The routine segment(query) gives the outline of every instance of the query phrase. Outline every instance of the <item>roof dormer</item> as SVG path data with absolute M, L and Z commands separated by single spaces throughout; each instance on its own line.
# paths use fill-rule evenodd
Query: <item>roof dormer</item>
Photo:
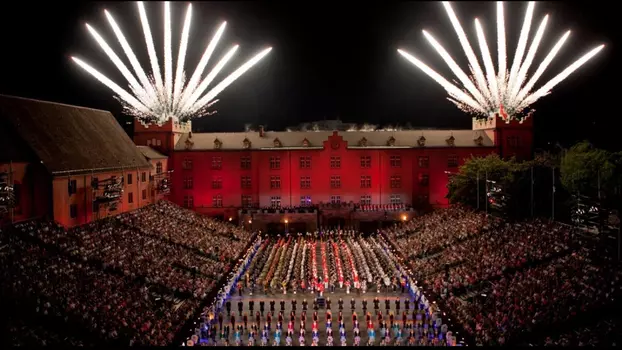
M 358 143 L 360 145 L 358 146 L 365 147 L 367 146 L 367 139 L 364 137 L 362 137 L 359 141 Z
M 278 138 L 278 137 L 274 139 L 273 143 L 274 147 L 278 148 L 282 147 L 282 143 L 281 142 Z
M 309 147 L 310 145 L 310 143 L 308 139 L 306 137 L 302 142 L 303 147 Z
M 417 141 L 418 146 L 420 147 L 424 147 L 426 142 L 426 138 L 422 135 Z
M 214 149 L 221 149 L 222 147 L 222 143 L 217 137 L 214 141 Z
M 455 139 L 453 135 L 452 135 L 447 139 L 446 140 L 447 145 L 451 147 L 455 146 Z
M 244 149 L 248 149 L 251 148 L 252 143 L 251 142 L 248 138 L 245 138 L 243 141 L 243 147 Z
M 394 137 L 392 135 L 387 141 L 387 146 L 393 146 L 395 145 L 395 141 L 396 141 Z

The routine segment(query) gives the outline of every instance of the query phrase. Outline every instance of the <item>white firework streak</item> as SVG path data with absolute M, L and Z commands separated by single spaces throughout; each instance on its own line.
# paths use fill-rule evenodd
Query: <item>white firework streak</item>
M 559 40 L 540 64 L 531 78 L 526 79 L 544 34 L 548 19 L 548 15 L 544 17 L 525 55 L 536 2 L 529 1 L 517 47 L 509 73 L 507 69 L 506 36 L 503 2 L 499 1 L 497 5 L 497 54 L 498 68 L 496 72 L 483 29 L 479 21 L 475 20 L 476 33 L 486 72 L 485 76 L 462 27 L 449 3 L 443 2 L 444 7 L 457 34 L 460 43 L 468 59 L 471 76 L 466 76 L 446 50 L 428 33 L 424 31 L 425 36 L 459 80 L 465 90 L 453 84 L 415 57 L 401 49 L 397 49 L 400 54 L 446 89 L 449 95 L 449 100 L 462 110 L 478 117 L 490 117 L 505 110 L 508 119 L 519 119 L 523 117 L 521 113 L 540 98 L 549 94 L 551 89 L 561 82 L 587 62 L 603 49 L 604 45 L 596 47 L 573 63 L 552 79 L 534 92 L 532 92 L 536 83 L 556 56 L 569 36 L 571 31 L 566 32 Z
M 123 104 L 126 113 L 147 121 L 162 123 L 170 119 L 182 120 L 216 113 L 208 109 L 218 101 L 217 96 L 227 87 L 256 64 L 271 51 L 271 48 L 264 49 L 212 88 L 207 89 L 237 50 L 237 44 L 209 71 L 205 78 L 201 80 L 209 60 L 224 32 L 226 21 L 221 25 L 207 47 L 192 76 L 186 84 L 184 66 L 189 40 L 189 36 L 193 5 L 189 4 L 185 17 L 179 47 L 179 51 L 175 67 L 173 67 L 171 10 L 168 2 L 164 2 L 164 77 L 159 64 L 151 31 L 143 3 L 137 2 L 138 8 L 152 71 L 152 78 L 146 74 L 120 28 L 110 13 L 105 11 L 106 16 L 136 76 L 126 66 L 98 32 L 87 24 L 87 29 L 129 84 L 129 91 L 118 85 L 82 60 L 72 56 L 73 61 L 116 94 L 116 98 Z

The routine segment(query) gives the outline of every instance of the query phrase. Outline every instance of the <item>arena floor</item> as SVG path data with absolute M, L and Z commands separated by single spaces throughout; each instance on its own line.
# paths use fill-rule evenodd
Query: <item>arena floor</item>
M 405 308 L 404 300 L 409 299 L 411 316 L 414 305 L 414 301 L 408 293 L 401 293 L 401 290 L 377 293 L 376 289 L 359 294 L 355 292 L 348 294 L 343 290 L 338 289 L 333 293 L 329 292 L 324 293 L 324 297 L 331 300 L 332 326 L 334 345 L 340 345 L 338 318 L 339 307 L 338 302 L 339 298 L 343 298 L 343 315 L 347 341 L 348 345 L 353 345 L 354 340 L 351 304 L 351 300 L 355 299 L 355 311 L 358 318 L 361 341 L 361 345 L 367 344 L 368 339 L 365 314 L 362 301 L 367 300 L 367 312 L 371 313 L 376 331 L 376 345 L 380 342 L 378 323 L 373 301 L 376 296 L 380 299 L 379 308 L 383 313 L 383 319 L 388 320 L 385 302 L 387 298 L 391 301 L 391 311 L 395 316 L 395 320 L 401 322 L 401 315 Z M 251 317 L 251 313 L 249 309 L 249 301 L 254 300 L 254 315 L 259 309 L 259 301 L 265 301 L 265 315 L 261 317 L 260 334 L 256 339 L 256 346 L 261 343 L 261 332 L 270 308 L 270 301 L 275 300 L 275 310 L 269 342 L 270 346 L 274 341 L 274 333 L 280 309 L 280 301 L 285 300 L 285 307 L 281 345 L 285 345 L 285 339 L 292 306 L 291 302 L 294 298 L 297 302 L 296 309 L 296 321 L 292 345 L 299 345 L 301 315 L 303 308 L 302 303 L 306 299 L 308 303 L 306 322 L 305 343 L 309 346 L 312 342 L 313 304 L 315 294 L 309 293 L 287 293 L 265 294 L 264 292 L 254 293 L 244 292 L 241 298 L 235 290 L 230 299 L 231 305 L 231 313 L 235 315 L 236 325 L 244 320 L 239 316 L 238 301 L 243 300 L 243 309 L 242 314 L 248 313 L 248 327 L 255 322 L 255 316 Z M 327 340 L 325 318 L 327 310 L 323 308 L 318 310 L 319 345 L 325 345 Z M 235 330 L 231 329 L 229 340 L 231 344 L 235 344 Z M 226 314 L 225 309 L 223 326 L 230 325 L 230 318 Z M 248 333 L 245 332 L 241 338 L 245 346 L 248 342 Z M 397 312 L 395 301 L 399 297 L 401 301 L 399 313 Z

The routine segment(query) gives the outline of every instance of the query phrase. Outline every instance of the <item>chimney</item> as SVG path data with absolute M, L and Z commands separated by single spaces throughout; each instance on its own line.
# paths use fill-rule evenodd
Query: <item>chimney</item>
M 265 126 L 261 125 L 259 127 L 259 135 L 260 137 L 264 137 L 265 133 L 264 132 L 264 127 Z

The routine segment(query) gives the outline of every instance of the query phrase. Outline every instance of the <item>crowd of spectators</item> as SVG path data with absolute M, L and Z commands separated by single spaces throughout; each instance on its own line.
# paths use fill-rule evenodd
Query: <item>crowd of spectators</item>
M 515 343 L 528 334 L 554 334 L 554 329 L 599 308 L 616 302 L 621 295 L 622 273 L 613 262 L 597 258 L 588 238 L 569 226 L 538 219 L 514 223 L 508 223 L 486 218 L 480 214 L 458 206 L 437 211 L 384 231 L 387 240 L 408 259 L 416 279 L 421 281 L 440 297 L 469 334 L 474 336 L 478 344 L 485 345 Z M 580 336 L 556 338 L 558 344 L 566 339 L 584 339 Z M 593 334 L 592 327 L 587 327 L 588 333 Z
M 68 230 L 50 222 L 34 221 L 18 224 L 0 233 L 0 285 L 3 301 L 10 305 L 28 305 L 15 312 L 18 318 L 6 326 L 12 340 L 10 345 L 29 344 L 49 344 L 80 345 L 84 338 L 80 333 L 95 336 L 96 340 L 124 345 L 169 345 L 189 318 L 198 311 L 205 298 L 232 266 L 236 247 L 241 252 L 251 240 L 252 234 L 230 225 L 207 219 L 166 201 L 129 213 Z M 67 322 L 67 329 L 74 329 L 76 333 L 61 336 L 49 331 L 39 333 L 38 329 L 48 329 L 44 323 Z M 29 313 L 36 313 L 38 321 L 33 323 Z M 215 250 L 210 245 L 219 245 L 229 249 Z M 185 232 L 189 241 L 181 241 Z

